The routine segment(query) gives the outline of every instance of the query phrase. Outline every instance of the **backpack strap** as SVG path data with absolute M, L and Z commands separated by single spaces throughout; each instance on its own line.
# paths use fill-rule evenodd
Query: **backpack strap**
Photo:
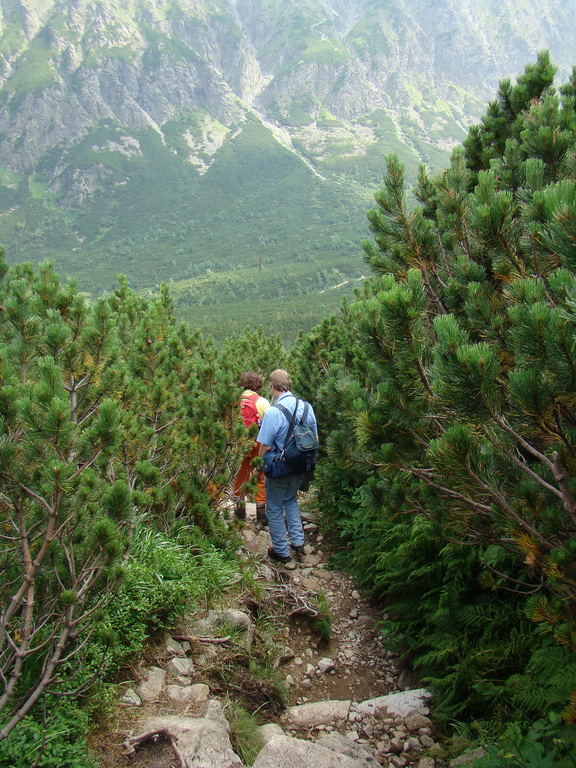
M 294 411 L 292 415 L 286 407 L 278 403 L 273 406 L 279 409 L 285 415 L 289 422 L 289 427 L 288 432 L 286 436 L 282 450 L 283 452 L 292 435 L 294 428 L 296 414 L 300 400 L 296 399 Z
M 276 407 L 282 411 L 292 425 L 296 422 L 296 415 L 298 404 L 301 400 L 297 399 L 293 415 L 291 414 L 286 407 L 278 403 L 277 403 L 272 407 Z M 305 401 L 301 401 L 304 403 L 304 409 L 301 417 L 299 418 L 297 423 L 301 424 L 305 424 L 309 408 L 309 403 Z

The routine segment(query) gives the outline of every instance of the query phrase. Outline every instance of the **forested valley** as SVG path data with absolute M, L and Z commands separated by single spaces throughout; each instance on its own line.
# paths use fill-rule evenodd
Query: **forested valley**
M 390 155 L 363 248 L 372 273 L 352 300 L 286 350 L 280 339 L 250 328 L 220 343 L 176 320 L 167 288 L 156 299 L 142 298 L 121 278 L 117 290 L 88 303 L 73 283 L 62 283 L 50 265 L 2 267 L 0 330 L 0 475 L 1 479 L 0 766 L 94 766 L 84 743 L 92 723 L 105 715 L 113 671 L 142 653 L 150 633 L 171 623 L 185 607 L 206 601 L 237 573 L 235 533 L 225 514 L 232 478 L 253 435 L 245 430 L 238 412 L 238 376 L 249 367 L 266 375 L 279 365 L 292 372 L 295 393 L 314 403 L 321 431 L 321 453 L 312 494 L 326 532 L 339 547 L 338 564 L 349 569 L 390 614 L 387 640 L 407 656 L 433 694 L 433 716 L 448 735 L 456 729 L 470 741 L 491 745 L 480 767 L 576 765 L 576 68 L 568 82 L 554 88 L 555 67 L 544 52 L 514 84 L 503 80 L 496 98 L 442 173 L 431 178 L 422 167 L 415 189 L 406 190 L 402 165 Z

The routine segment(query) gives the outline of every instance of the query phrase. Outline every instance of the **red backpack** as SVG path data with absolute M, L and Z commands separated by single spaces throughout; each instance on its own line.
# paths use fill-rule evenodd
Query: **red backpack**
M 246 427 L 248 427 L 252 424 L 257 424 L 260 426 L 261 422 L 257 410 L 256 403 L 260 396 L 256 393 L 253 393 L 247 396 L 242 396 L 240 407 L 242 418 Z

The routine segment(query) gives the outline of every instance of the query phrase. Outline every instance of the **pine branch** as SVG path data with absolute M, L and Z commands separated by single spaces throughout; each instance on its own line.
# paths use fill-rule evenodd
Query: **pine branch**
M 497 570 L 483 559 L 481 560 L 482 564 L 490 570 L 494 574 L 510 582 L 520 586 L 526 587 L 526 590 L 520 590 L 508 588 L 501 585 L 497 585 L 501 588 L 507 591 L 526 596 L 535 594 L 543 590 L 545 586 L 544 576 L 542 573 L 540 579 L 540 584 L 537 585 L 528 589 L 529 585 Z
M 561 500 L 564 500 L 560 490 L 547 482 L 544 478 L 533 470 L 523 461 L 515 455 L 505 449 L 500 445 L 488 434 L 485 434 L 487 440 L 499 451 L 510 460 L 525 473 L 544 488 L 555 495 Z
M 435 470 L 429 469 L 427 470 L 414 467 L 408 467 L 406 471 L 410 472 L 417 477 L 423 479 L 426 484 L 440 491 L 450 497 L 461 501 L 467 506 L 485 516 L 490 517 L 491 506 L 476 502 L 469 497 L 443 485 L 433 479 L 432 474 L 436 475 Z
M 54 672 L 58 665 L 63 651 L 67 644 L 70 630 L 67 624 L 62 630 L 58 641 L 50 658 L 45 665 L 42 675 L 36 683 L 32 692 L 20 706 L 9 720 L 0 731 L 0 739 L 6 738 L 11 732 L 24 718 L 36 703 L 53 677 Z M 71 606 L 67 610 L 67 614 L 71 614 Z
M 544 454 L 539 451 L 527 441 L 507 423 L 504 417 L 497 417 L 496 422 L 501 428 L 516 440 L 529 452 L 543 463 L 552 473 L 559 485 L 561 491 L 563 504 L 571 516 L 574 523 L 576 524 L 576 502 L 567 482 L 566 477 L 560 463 L 559 456 L 556 450 L 553 454 L 553 460 L 551 460 Z
M 518 515 L 508 503 L 502 494 L 497 491 L 488 484 L 484 482 L 473 471 L 468 465 L 465 469 L 467 473 L 494 501 L 497 507 L 503 512 L 505 516 L 513 520 L 524 530 L 539 541 L 543 547 L 550 550 L 554 549 L 554 545 L 545 539 L 533 526 Z

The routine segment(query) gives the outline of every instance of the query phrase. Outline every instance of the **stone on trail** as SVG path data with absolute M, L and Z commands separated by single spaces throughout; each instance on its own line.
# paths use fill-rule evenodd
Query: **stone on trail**
M 263 744 L 267 744 L 272 738 L 276 736 L 280 736 L 285 735 L 281 727 L 275 723 L 268 723 L 258 728 L 258 734 L 263 743 Z
M 204 715 L 205 718 L 219 722 L 226 731 L 230 733 L 230 726 L 226 717 L 221 702 L 215 699 L 209 699 Z
M 363 759 L 357 759 L 336 753 L 318 744 L 286 736 L 276 735 L 263 748 L 253 764 L 252 768 L 372 768 L 373 763 L 367 761 Z
M 358 759 L 372 759 L 372 754 L 361 745 L 341 734 L 335 731 L 334 733 L 326 734 L 318 738 L 315 743 L 328 749 L 334 752 Z
M 152 667 L 144 671 L 146 678 L 138 687 L 138 694 L 143 702 L 153 702 L 159 700 L 163 691 L 166 677 L 166 671 L 158 667 Z
M 431 692 L 426 689 L 422 688 L 413 690 L 399 692 L 382 696 L 359 703 L 353 704 L 353 710 L 359 712 L 372 715 L 381 711 L 385 710 L 393 716 L 404 718 L 411 714 L 416 712 L 424 706 L 427 699 L 431 697 Z
M 189 659 L 185 657 L 174 657 L 169 661 L 167 666 L 170 671 L 174 674 L 181 676 L 189 677 L 194 675 L 195 671 L 193 662 Z
M 250 616 L 243 611 L 230 609 L 220 611 L 212 610 L 210 611 L 207 618 L 208 622 L 213 625 L 219 625 L 223 624 L 242 630 L 249 630 L 252 626 L 252 622 Z
M 274 581 L 274 574 L 272 569 L 266 564 L 262 563 L 258 567 L 257 573 L 253 576 L 255 580 L 259 578 L 268 581 Z
M 347 720 L 350 711 L 351 701 L 327 700 L 328 701 L 310 702 L 297 706 L 288 707 L 282 718 L 292 726 L 299 727 L 312 727 L 329 723 L 339 720 Z
M 311 554 L 309 555 L 304 555 L 301 560 L 302 564 L 307 566 L 311 566 L 313 567 L 319 565 L 322 559 L 320 555 L 316 554 Z
M 193 703 L 202 706 L 208 701 L 210 691 L 208 686 L 204 684 L 184 685 L 167 685 L 166 692 L 169 700 L 175 703 L 183 703 L 181 704 Z
M 231 609 L 219 611 L 213 610 L 209 611 L 206 621 L 213 627 L 226 626 L 246 633 L 239 643 L 249 650 L 252 644 L 254 633 L 254 627 L 250 615 L 240 610 Z
M 173 655 L 181 657 L 185 655 L 185 650 L 183 646 L 180 642 L 176 640 L 168 633 L 166 633 L 165 638 L 165 646 L 167 651 Z
M 327 673 L 335 668 L 335 664 L 333 660 L 327 657 L 320 659 L 317 665 L 318 669 L 323 673 Z
M 431 725 L 431 721 L 429 718 L 422 715 L 418 713 L 414 713 L 405 718 L 405 722 L 406 728 L 410 731 L 416 731 L 422 728 L 428 727 Z
M 142 700 L 138 694 L 132 688 L 128 688 L 124 693 L 121 699 L 121 704 L 127 706 L 131 706 L 140 707 L 142 704 Z

